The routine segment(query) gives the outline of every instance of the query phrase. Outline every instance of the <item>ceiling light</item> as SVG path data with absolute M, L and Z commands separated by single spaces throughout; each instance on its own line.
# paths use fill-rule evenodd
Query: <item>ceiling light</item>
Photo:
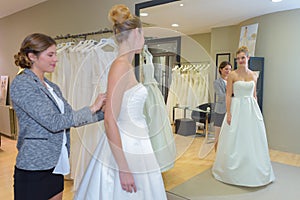
M 170 26 L 174 27 L 179 27 L 179 25 L 175 23 Z
M 272 2 L 277 3 L 277 2 L 281 2 L 283 0 L 272 0 Z
M 140 16 L 144 17 L 148 16 L 148 13 L 146 13 L 142 12 L 141 14 L 140 12 Z
M 182 7 L 183 5 L 181 2 L 180 6 Z

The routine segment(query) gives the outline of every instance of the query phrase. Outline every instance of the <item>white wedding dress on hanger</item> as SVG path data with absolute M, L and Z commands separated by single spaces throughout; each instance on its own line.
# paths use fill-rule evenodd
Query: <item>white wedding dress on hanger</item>
M 143 51 L 143 56 L 145 60 L 145 63 L 143 63 L 143 71 L 144 79 L 143 83 L 149 93 L 146 99 L 144 108 L 144 112 L 149 129 L 149 134 L 152 145 L 154 151 L 159 165 L 162 172 L 165 172 L 173 167 L 176 159 L 176 147 L 171 125 L 168 115 L 167 109 L 161 92 L 158 87 L 158 83 L 154 77 L 154 65 L 152 61 L 153 57 L 151 53 L 148 50 L 146 45 Z
M 107 79 L 111 64 L 116 59 L 118 52 L 118 47 L 110 37 L 106 39 L 101 39 L 100 43 L 99 43 L 91 48 L 82 63 L 77 73 L 76 80 L 74 83 L 75 87 L 79 88 L 73 92 L 77 97 L 75 98 L 83 100 L 82 104 L 87 105 L 94 101 L 99 93 L 105 93 L 107 86 Z M 86 170 L 100 139 L 104 133 L 104 121 L 100 121 L 100 122 L 87 125 L 76 129 L 78 138 L 77 137 L 79 145 L 76 148 L 76 163 L 72 166 L 74 182 L 74 190 L 77 190 Z M 75 160 L 74 156 L 72 160 Z

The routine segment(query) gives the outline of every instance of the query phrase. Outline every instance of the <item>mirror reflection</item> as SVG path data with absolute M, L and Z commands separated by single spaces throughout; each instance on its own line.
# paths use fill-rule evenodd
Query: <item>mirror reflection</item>
M 168 64 L 171 69 L 169 92 L 166 98 L 166 104 L 169 110 L 169 117 L 175 131 L 175 139 L 181 137 L 176 126 L 176 119 L 192 118 L 192 108 L 207 103 L 216 103 L 213 81 L 219 77 L 218 66 L 223 60 L 231 61 L 234 70 L 239 66 L 235 59 L 242 32 L 246 32 L 248 26 L 258 24 L 258 29 L 255 35 L 255 49 L 249 60 L 249 68 L 257 74 L 258 78 L 256 91 L 259 105 L 265 124 L 271 160 L 276 162 L 275 152 L 284 152 L 300 154 L 300 150 L 295 140 L 300 139 L 295 133 L 299 130 L 295 124 L 300 115 L 292 110 L 300 107 L 300 103 L 296 101 L 300 96 L 295 86 L 300 84 L 298 78 L 292 73 L 298 71 L 299 61 L 292 58 L 297 55 L 298 48 L 294 41 L 299 42 L 300 31 L 297 25 L 297 20 L 300 20 L 300 4 L 294 1 L 284 2 L 284 6 L 270 5 L 271 1 L 265 2 L 239 2 L 250 10 L 256 9 L 256 15 L 247 15 L 245 9 L 237 8 L 234 1 L 210 2 L 191 0 L 170 2 L 165 4 L 146 7 L 139 10 L 145 29 L 145 36 L 149 39 L 146 43 L 154 39 L 163 39 L 171 37 L 180 37 L 180 43 L 180 59 Z M 215 130 L 212 123 L 205 129 L 205 122 L 196 127 L 199 136 L 204 136 L 195 148 L 192 143 L 200 137 L 191 139 L 191 135 L 184 135 L 184 141 L 190 141 L 179 147 L 180 153 L 177 158 L 182 162 L 186 159 L 181 157 L 185 153 L 195 161 L 195 166 L 204 166 L 197 161 L 202 154 L 202 161 L 211 166 L 215 158 L 213 147 L 208 141 L 204 146 L 202 141 L 213 139 Z M 196 86 L 201 85 L 201 89 L 206 88 L 194 76 L 195 75 L 207 81 L 207 92 L 195 90 Z M 166 47 L 161 48 L 150 48 L 151 53 L 157 51 L 174 53 L 174 49 Z M 224 12 L 227 6 L 236 9 L 233 13 L 238 13 L 241 17 L 236 19 L 228 12 Z M 172 188 L 169 182 L 174 179 L 172 172 L 167 172 L 164 179 L 167 183 L 168 187 Z M 208 62 L 206 74 L 196 69 L 203 63 Z M 199 94 L 207 94 L 207 99 L 201 101 L 193 102 Z M 156 60 L 155 63 L 167 65 L 165 61 Z M 178 77 L 173 77 L 177 69 L 180 69 Z M 182 168 L 187 169 L 191 167 L 181 163 Z M 193 8 L 187 8 L 188 3 L 193 3 Z M 196 174 L 205 170 L 201 169 L 193 171 Z M 289 92 L 288 86 L 296 90 Z M 189 147 L 194 147 L 193 151 L 187 151 Z M 177 90 L 173 88 L 175 83 L 180 83 L 176 85 Z M 191 98 L 190 93 L 196 94 Z M 172 98 L 174 93 L 177 98 Z M 189 123 L 188 127 L 194 126 Z M 183 132 L 188 133 L 189 129 Z M 197 72 L 192 76 L 192 72 Z M 183 88 L 185 84 L 189 86 Z

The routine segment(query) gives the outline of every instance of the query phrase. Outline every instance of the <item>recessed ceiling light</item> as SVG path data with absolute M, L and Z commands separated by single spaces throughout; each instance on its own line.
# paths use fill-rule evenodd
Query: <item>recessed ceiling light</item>
M 174 27 L 179 27 L 179 25 L 175 23 L 170 26 Z
M 277 2 L 281 2 L 283 0 L 272 0 L 272 2 L 277 3 Z
M 182 7 L 183 5 L 181 2 L 180 6 Z
M 144 17 L 148 16 L 148 13 L 146 13 L 142 12 L 141 14 L 140 12 L 140 16 Z

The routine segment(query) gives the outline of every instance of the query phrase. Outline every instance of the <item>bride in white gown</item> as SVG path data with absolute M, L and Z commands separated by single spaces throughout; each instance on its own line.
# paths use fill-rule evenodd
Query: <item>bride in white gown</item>
M 257 74 L 254 72 L 248 69 L 248 51 L 246 47 L 241 47 L 237 52 L 238 69 L 230 73 L 227 82 L 226 109 L 227 111 L 221 129 L 216 157 L 212 170 L 213 176 L 218 180 L 230 184 L 251 187 L 256 187 L 266 185 L 272 182 L 275 178 L 270 160 L 267 140 L 265 128 L 262 114 L 256 100 L 256 94 L 255 87 L 257 79 Z M 230 97 L 233 92 L 234 97 Z
M 119 54 L 117 59 L 113 62 L 108 76 L 107 101 L 105 111 L 105 127 L 106 133 L 101 138 L 96 150 L 79 187 L 75 195 L 75 199 L 80 200 L 157 200 L 166 200 L 166 195 L 160 169 L 153 151 L 149 136 L 149 132 L 143 111 L 145 100 L 147 96 L 147 89 L 141 84 L 137 82 L 132 64 L 135 53 L 140 53 L 144 43 L 143 33 L 141 29 L 142 24 L 139 18 L 131 15 L 128 8 L 123 5 L 116 5 L 111 10 L 109 15 L 114 24 L 113 28 L 119 45 Z

